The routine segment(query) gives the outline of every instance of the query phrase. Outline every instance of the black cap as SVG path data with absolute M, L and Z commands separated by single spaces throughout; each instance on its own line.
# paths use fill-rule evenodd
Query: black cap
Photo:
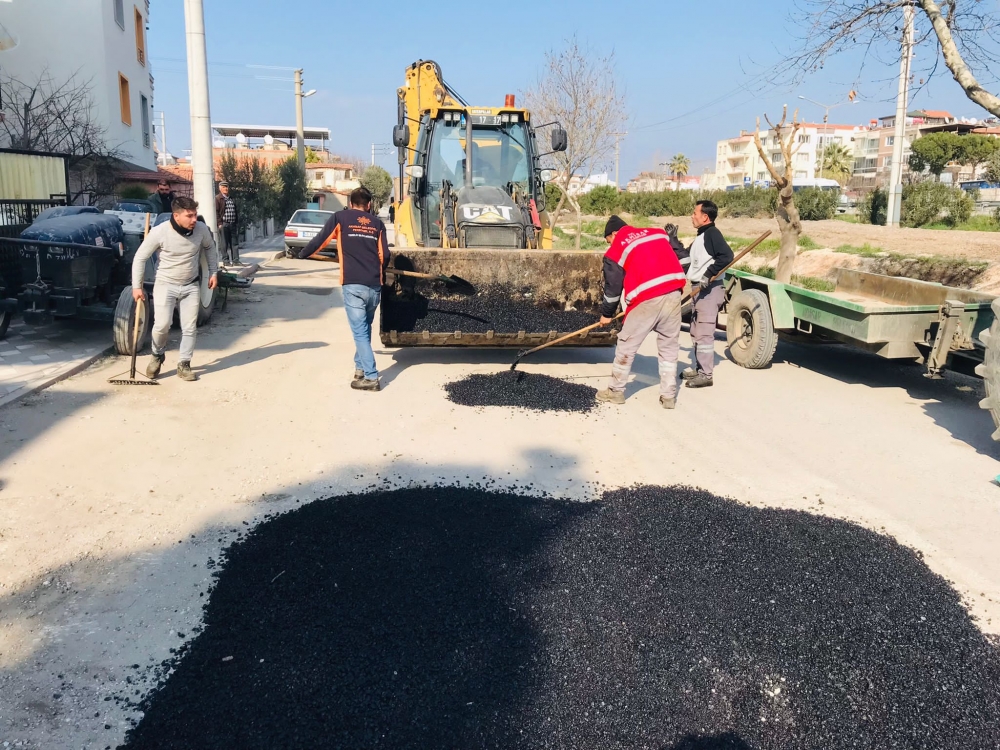
M 605 238 L 614 234 L 627 225 L 618 215 L 612 215 L 608 220 L 605 227 L 604 234 Z

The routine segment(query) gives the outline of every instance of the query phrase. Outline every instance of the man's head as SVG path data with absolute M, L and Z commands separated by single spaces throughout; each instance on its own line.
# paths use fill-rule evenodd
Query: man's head
M 222 181 L 219 185 L 219 190 L 222 195 L 227 196 L 229 192 L 228 182 Z
M 691 217 L 692 225 L 697 229 L 701 227 L 715 222 L 718 215 L 718 208 L 716 204 L 709 200 L 703 200 L 697 202 Z
M 363 187 L 358 187 L 352 191 L 349 197 L 350 206 L 358 210 L 369 211 L 372 203 L 372 196 L 369 190 Z
M 612 215 L 607 222 L 605 227 L 604 236 L 607 243 L 610 244 L 614 241 L 615 236 L 619 230 L 626 226 L 626 224 L 618 215 Z
M 198 206 L 197 202 L 191 198 L 185 196 L 181 196 L 174 199 L 172 203 L 172 218 L 177 225 L 187 230 L 192 230 L 196 225 L 198 218 L 197 210 Z
M 168 181 L 165 179 L 161 178 L 157 184 L 156 192 L 162 196 L 167 196 L 170 192 L 170 187 Z

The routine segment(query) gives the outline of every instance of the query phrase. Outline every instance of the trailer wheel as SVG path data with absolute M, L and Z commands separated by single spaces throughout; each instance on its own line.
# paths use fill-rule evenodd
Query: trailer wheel
M 113 323 L 113 336 L 115 349 L 119 355 L 130 356 L 132 352 L 132 339 L 136 308 L 131 286 L 127 286 L 121 293 L 115 309 Z M 152 301 L 148 298 L 143 307 L 143 317 L 140 321 L 139 330 L 139 352 L 143 350 L 148 342 L 152 326 Z
M 203 253 L 200 260 L 200 267 L 201 269 L 199 299 L 200 304 L 198 314 L 197 325 L 201 326 L 209 322 L 213 314 L 218 286 L 214 289 L 209 289 L 208 284 L 209 275 L 207 259 Z
M 980 403 L 980 407 L 989 411 L 997 429 L 992 435 L 993 440 L 1000 440 L 1000 299 L 993 300 L 992 307 L 994 320 L 989 329 L 981 332 L 980 339 L 985 348 L 984 362 L 976 367 L 976 373 L 983 378 L 987 395 Z
M 742 290 L 732 297 L 728 305 L 727 334 L 728 351 L 733 361 L 744 368 L 753 369 L 762 369 L 770 364 L 777 346 L 777 337 L 767 296 L 758 289 Z

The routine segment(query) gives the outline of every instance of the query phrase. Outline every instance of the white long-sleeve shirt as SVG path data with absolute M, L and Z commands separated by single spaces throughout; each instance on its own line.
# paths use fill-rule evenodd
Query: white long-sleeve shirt
M 160 251 L 155 280 L 182 285 L 198 280 L 201 254 L 205 252 L 210 277 L 218 272 L 219 257 L 211 231 L 204 223 L 198 222 L 190 232 L 176 228 L 172 219 L 151 229 L 137 251 L 132 264 L 132 288 L 137 289 L 142 287 L 145 266 L 147 261 L 155 252 Z

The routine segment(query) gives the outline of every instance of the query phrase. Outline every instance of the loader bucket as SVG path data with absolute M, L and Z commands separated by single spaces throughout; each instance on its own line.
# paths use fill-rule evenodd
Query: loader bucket
M 461 278 L 474 286 L 477 294 L 470 296 L 459 294 L 442 283 L 389 276 L 381 299 L 380 339 L 387 347 L 440 346 L 531 348 L 598 321 L 603 293 L 602 254 L 590 251 L 522 250 L 507 249 L 437 249 L 401 248 L 391 256 L 391 266 L 402 270 Z M 612 346 L 615 342 L 617 330 L 611 327 L 592 331 L 557 346 Z

